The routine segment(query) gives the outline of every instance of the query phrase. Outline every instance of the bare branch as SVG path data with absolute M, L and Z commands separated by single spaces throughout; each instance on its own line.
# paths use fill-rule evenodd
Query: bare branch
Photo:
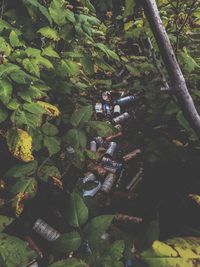
M 179 65 L 172 47 L 168 36 L 162 24 L 157 5 L 155 0 L 141 0 L 146 15 L 150 25 L 155 37 L 162 56 L 164 62 L 169 75 L 170 80 L 173 87 L 173 91 L 176 96 L 180 106 L 186 118 L 200 139 L 200 117 L 197 111 L 191 96 L 188 91 L 187 85 Z

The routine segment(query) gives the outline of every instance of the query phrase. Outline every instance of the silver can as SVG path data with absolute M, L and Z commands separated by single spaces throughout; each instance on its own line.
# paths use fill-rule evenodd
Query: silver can
M 105 157 L 103 157 L 102 160 L 102 164 L 104 168 L 105 169 L 111 172 L 111 173 L 115 173 L 122 168 L 122 164 L 117 162 Z
M 113 121 L 116 125 L 117 124 L 121 123 L 129 119 L 130 117 L 129 113 L 126 112 L 121 115 L 113 119 Z
M 113 111 L 115 116 L 116 116 L 120 115 L 121 111 L 121 107 L 119 105 L 115 105 L 114 107 L 114 111 Z
M 95 152 L 97 151 L 97 145 L 95 141 L 91 141 L 90 144 L 90 151 Z
M 92 182 L 96 180 L 97 179 L 95 175 L 92 173 L 90 172 L 86 174 L 86 175 L 82 180 L 83 183 Z
M 115 101 L 115 104 L 118 105 L 122 106 L 127 105 L 134 102 L 135 98 L 134 96 L 128 96 L 121 98 Z
M 113 157 L 111 156 L 113 156 L 115 151 L 117 147 L 117 143 L 115 142 L 110 142 L 109 146 L 105 154 L 107 156 Z
M 103 107 L 102 103 L 98 102 L 95 104 L 95 112 L 98 114 L 103 114 Z
M 102 137 L 99 136 L 94 138 L 98 146 L 99 145 L 100 146 L 104 144 L 104 141 Z
M 48 241 L 52 242 L 53 241 L 54 241 L 60 237 L 60 233 L 49 225 L 44 221 L 40 218 L 38 218 L 34 224 L 33 229 L 33 230 L 41 236 Z
M 101 188 L 101 192 L 102 191 L 106 193 L 109 193 L 111 190 L 117 179 L 117 176 L 113 173 L 109 173 L 106 177 L 104 182 Z

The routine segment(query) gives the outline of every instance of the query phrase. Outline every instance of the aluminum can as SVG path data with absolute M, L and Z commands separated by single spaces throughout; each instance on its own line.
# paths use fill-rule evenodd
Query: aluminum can
M 109 104 L 105 104 L 104 103 L 103 108 L 104 111 L 107 116 L 111 116 L 111 112 Z
M 120 115 L 121 111 L 121 109 L 120 105 L 115 105 L 114 107 L 113 114 L 114 112 L 114 116 L 116 116 Z
M 104 182 L 101 188 L 101 192 L 102 191 L 106 193 L 109 193 L 111 190 L 117 179 L 117 176 L 113 173 L 109 173 L 106 177 Z
M 102 162 L 104 169 L 105 169 L 111 172 L 111 173 L 115 173 L 122 168 L 122 164 L 117 162 L 105 157 L 102 158 Z
M 102 137 L 99 136 L 94 138 L 98 146 L 99 145 L 100 146 L 104 144 L 104 141 Z
M 95 141 L 91 141 L 90 144 L 90 151 L 95 152 L 97 151 L 97 145 Z
M 110 142 L 109 146 L 105 154 L 107 156 L 113 157 L 111 156 L 113 156 L 115 151 L 117 147 L 117 143 L 115 142 Z
M 95 104 L 95 110 L 96 114 L 103 114 L 103 107 L 102 103 L 98 102 Z
M 126 112 L 121 115 L 113 119 L 113 121 L 116 125 L 117 124 L 121 123 L 129 119 L 130 117 L 129 113 Z
M 117 105 L 124 106 L 134 102 L 135 98 L 134 96 L 127 96 L 122 98 L 121 98 L 115 101 L 116 106 Z
M 60 237 L 60 233 L 49 225 L 44 221 L 40 218 L 38 218 L 34 224 L 33 226 L 33 230 L 41 236 L 48 241 L 52 242 L 53 241 L 54 241 Z
M 86 175 L 82 180 L 83 183 L 92 182 L 96 180 L 97 179 L 95 175 L 92 173 L 90 172 L 86 174 Z

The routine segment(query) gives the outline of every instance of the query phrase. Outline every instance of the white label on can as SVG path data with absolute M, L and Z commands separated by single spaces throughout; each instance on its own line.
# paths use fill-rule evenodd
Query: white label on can
M 103 113 L 103 107 L 102 103 L 96 103 L 95 108 L 96 113 Z
M 54 241 L 58 238 L 60 237 L 60 233 L 50 226 L 44 221 L 40 218 L 38 218 L 33 227 L 33 230 L 43 237 L 44 238 L 49 241 Z
M 114 113 L 116 113 L 120 114 L 121 109 L 119 105 L 115 105 L 114 108 Z

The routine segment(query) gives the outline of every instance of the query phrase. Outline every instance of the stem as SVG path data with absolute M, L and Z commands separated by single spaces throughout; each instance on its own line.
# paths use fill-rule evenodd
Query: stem
M 187 120 L 200 139 L 200 117 L 197 111 L 192 98 L 189 92 L 183 75 L 179 65 L 172 47 L 168 36 L 162 24 L 157 5 L 155 0 L 141 0 L 143 7 L 151 28 L 153 32 L 159 48 L 166 68 L 168 72 L 171 83 L 173 87 L 172 91 L 176 96 L 182 111 Z

